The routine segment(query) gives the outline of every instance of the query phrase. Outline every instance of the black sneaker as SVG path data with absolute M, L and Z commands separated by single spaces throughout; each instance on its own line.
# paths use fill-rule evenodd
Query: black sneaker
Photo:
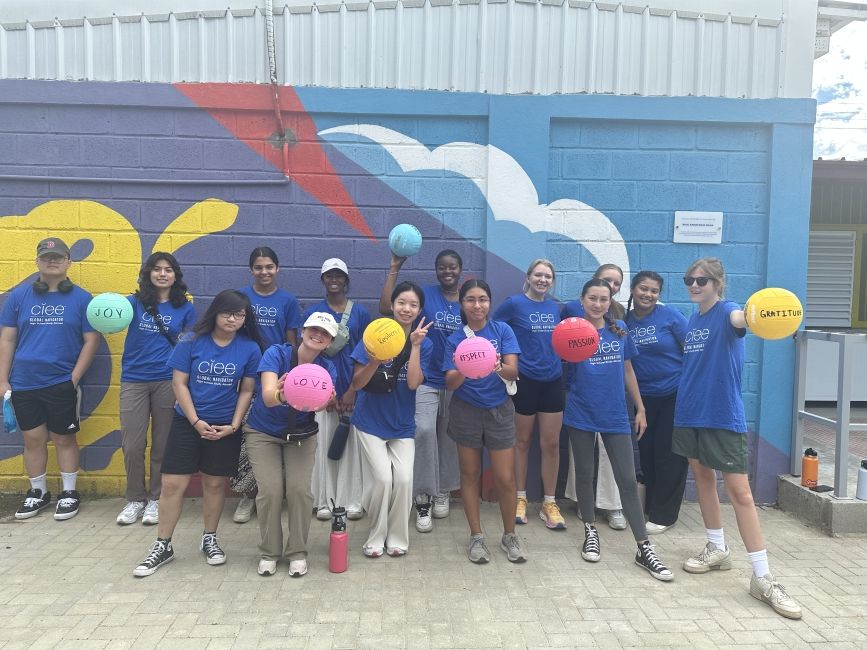
M 149 553 L 146 557 L 133 571 L 133 575 L 137 577 L 145 577 L 153 574 L 158 569 L 165 564 L 173 560 L 174 556 L 171 540 L 156 539 L 158 540 L 153 544 Z
M 54 519 L 57 520 L 67 520 L 77 515 L 80 505 L 80 496 L 78 490 L 65 490 L 60 493 L 58 499 Z
M 635 558 L 635 564 L 645 569 L 655 578 L 662 581 L 671 581 L 674 577 L 672 572 L 659 560 L 654 548 L 649 542 L 646 541 L 639 545 Z
M 36 516 L 41 510 L 49 505 L 51 500 L 51 496 L 50 492 L 43 493 L 41 489 L 30 488 L 27 493 L 24 500 L 18 509 L 15 514 L 15 518 L 21 520 L 30 518 Z
M 205 555 L 208 565 L 223 565 L 226 561 L 226 556 L 217 541 L 216 533 L 209 533 L 205 532 L 202 536 L 200 548 Z
M 595 526 L 586 523 L 584 524 L 585 532 L 585 539 L 582 548 L 581 556 L 584 560 L 590 562 L 597 562 L 600 560 L 601 552 L 599 536 Z

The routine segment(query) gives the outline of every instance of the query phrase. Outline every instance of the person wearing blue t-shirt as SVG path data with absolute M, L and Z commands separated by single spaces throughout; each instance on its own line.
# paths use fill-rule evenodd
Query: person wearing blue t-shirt
M 187 298 L 187 289 L 180 266 L 174 256 L 165 252 L 155 252 L 144 262 L 138 277 L 139 289 L 129 299 L 134 316 L 127 330 L 121 367 L 120 414 L 122 433 L 121 445 L 127 479 L 126 495 L 127 503 L 115 519 L 119 525 L 129 525 L 141 518 L 145 525 L 158 524 L 158 505 L 161 487 L 161 463 L 173 416 L 175 400 L 171 382 L 172 372 L 166 363 L 181 333 L 192 327 L 195 319 L 194 308 Z M 150 485 L 145 485 L 145 455 L 149 425 L 151 430 L 150 465 Z
M 428 323 L 434 323 L 427 337 L 433 345 L 433 359 L 424 383 L 416 392 L 416 415 L 415 461 L 413 475 L 413 495 L 416 511 L 416 528 L 418 532 L 430 532 L 433 528 L 433 520 L 447 517 L 450 509 L 450 493 L 458 488 L 460 479 L 456 444 L 447 436 L 448 411 L 452 392 L 447 390 L 441 368 L 446 339 L 454 332 L 462 327 L 458 297 L 462 267 L 462 257 L 454 250 L 444 248 L 435 257 L 435 269 L 437 284 L 423 286 L 425 298 L 422 315 Z M 399 272 L 407 258 L 392 255 L 389 271 L 380 296 L 379 312 L 387 317 L 392 313 L 390 299 Z
M 412 502 L 412 480 L 414 456 L 415 416 L 415 391 L 424 382 L 432 357 L 432 344 L 426 337 L 432 325 L 421 318 L 414 330 L 413 325 L 418 318 L 425 300 L 421 287 L 411 282 L 400 282 L 392 293 L 393 318 L 402 327 L 408 343 L 395 359 L 381 361 L 371 358 L 362 340 L 352 352 L 355 367 L 352 385 L 359 393 L 351 421 L 355 427 L 362 456 L 364 504 L 371 521 L 368 537 L 362 548 L 364 555 L 371 558 L 380 557 L 384 551 L 394 557 L 405 555 L 409 545 L 408 520 Z M 380 380 L 385 369 L 392 378 L 383 392 Z
M 449 414 L 448 435 L 457 443 L 460 466 L 460 485 L 465 514 L 470 530 L 468 557 L 473 563 L 482 564 L 489 562 L 491 557 L 481 525 L 480 514 L 482 449 L 487 448 L 498 496 L 503 526 L 500 546 L 510 562 L 524 562 L 528 557 L 522 541 L 515 531 L 516 490 L 515 485 L 515 410 L 507 385 L 513 388 L 518 376 L 518 359 L 521 349 L 510 325 L 489 319 L 492 296 L 490 288 L 485 281 L 475 279 L 464 282 L 459 293 L 462 320 L 466 324 L 447 339 L 442 365 L 448 389 L 454 391 Z M 469 379 L 456 368 L 454 353 L 460 343 L 473 335 L 490 340 L 497 353 L 497 365 L 486 378 Z
M 72 283 L 67 276 L 71 263 L 69 247 L 60 238 L 50 237 L 39 242 L 36 249 L 37 280 L 31 284 L 18 286 L 9 293 L 0 316 L 0 394 L 11 393 L 11 401 L 24 442 L 23 459 L 31 486 L 16 513 L 16 519 L 26 519 L 34 516 L 50 504 L 51 496 L 47 489 L 46 478 L 49 439 L 54 443 L 63 488 L 57 501 L 54 519 L 65 520 L 75 516 L 80 508 L 80 496 L 75 486 L 79 469 L 79 448 L 76 435 L 80 428 L 79 406 L 81 397 L 80 382 L 92 361 L 101 339 L 86 319 L 86 309 L 92 297 L 88 292 Z
M 640 354 L 632 361 L 646 413 L 647 429 L 639 441 L 641 472 L 646 491 L 645 509 L 648 519 L 646 526 L 648 535 L 662 533 L 677 521 L 683 497 L 688 466 L 686 460 L 671 451 L 674 410 L 681 368 L 687 320 L 679 310 L 657 303 L 665 280 L 655 271 L 640 271 L 632 278 L 627 309 L 626 326 Z
M 280 267 L 277 255 L 273 249 L 266 246 L 253 248 L 249 258 L 249 266 L 253 279 L 253 284 L 240 289 L 250 300 L 264 345 L 268 346 L 288 342 L 294 346 L 296 342 L 296 332 L 301 324 L 301 316 L 299 304 L 295 296 L 277 286 L 276 279 Z M 255 477 L 250 468 L 245 445 L 242 445 L 238 471 L 230 482 L 233 491 L 243 493 L 232 518 L 235 523 L 245 523 L 250 520 L 255 509 L 255 496 L 256 492 Z
M 564 399 L 561 361 L 554 351 L 551 340 L 553 328 L 560 322 L 561 304 L 548 295 L 555 281 L 556 274 L 552 262 L 538 258 L 528 267 L 523 293 L 507 298 L 494 314 L 494 319 L 509 324 L 516 336 L 521 349 L 519 360 L 519 379 L 513 400 L 515 408 L 516 436 L 515 468 L 517 492 L 515 520 L 519 524 L 527 524 L 527 502 L 526 485 L 529 453 L 534 427 L 538 421 L 541 458 L 541 474 L 544 493 L 540 516 L 549 529 L 566 529 L 566 523 L 555 500 Z
M 731 553 L 725 542 L 717 486 L 716 471 L 721 471 L 726 490 L 735 512 L 738 528 L 753 570 L 750 585 L 751 596 L 770 605 L 775 612 L 787 618 L 801 618 L 801 608 L 770 572 L 766 547 L 747 474 L 747 450 L 745 413 L 741 393 L 741 374 L 744 362 L 744 339 L 747 325 L 744 313 L 736 303 L 723 299 L 727 278 L 721 262 L 715 258 L 702 258 L 693 263 L 685 273 L 684 280 L 691 300 L 698 308 L 689 319 L 685 338 L 683 366 L 678 391 L 674 419 L 673 452 L 688 459 L 695 481 L 702 517 L 706 527 L 707 541 L 701 552 L 683 562 L 684 571 L 697 574 L 732 568 Z
M 622 321 L 610 319 L 609 313 L 613 292 L 608 281 L 597 278 L 586 282 L 581 293 L 586 320 L 598 329 L 599 343 L 596 352 L 588 359 L 574 365 L 563 421 L 569 433 L 575 468 L 575 485 L 581 517 L 584 523 L 584 539 L 581 555 L 587 562 L 599 562 L 601 554 L 601 545 L 595 523 L 593 479 L 594 471 L 594 448 L 598 434 L 605 446 L 622 502 L 624 514 L 638 546 L 634 562 L 660 581 L 673 580 L 673 574 L 659 559 L 647 538 L 644 516 L 638 494 L 632 443 L 632 426 L 627 409 L 626 396 L 627 391 L 635 408 L 634 426 L 640 438 L 646 429 L 645 412 L 631 362 L 637 351 Z
M 289 561 L 289 576 L 300 577 L 307 573 L 307 544 L 313 500 L 310 488 L 319 428 L 312 412 L 300 412 L 288 405 L 282 389 L 286 375 L 292 368 L 302 364 L 315 364 L 328 370 L 333 385 L 337 378 L 335 366 L 323 353 L 337 334 L 338 326 L 332 314 L 314 311 L 305 321 L 301 333 L 301 342 L 295 350 L 288 342 L 267 348 L 259 365 L 259 383 L 256 396 L 246 422 L 244 433 L 248 455 L 257 479 L 258 491 L 256 500 L 261 539 L 259 546 L 261 556 L 258 566 L 258 575 L 269 576 L 275 574 L 278 560 L 283 557 Z M 288 510 L 288 535 L 284 538 L 281 520 L 284 499 Z M 332 387 L 327 405 L 333 405 L 336 395 Z
M 326 259 L 321 268 L 321 279 L 325 289 L 325 299 L 311 306 L 304 312 L 305 321 L 315 311 L 330 314 L 338 324 L 338 333 L 323 354 L 336 365 L 337 376 L 336 385 L 337 403 L 316 414 L 319 431 L 312 481 L 313 504 L 318 519 L 325 521 L 331 518 L 331 501 L 345 508 L 348 519 L 357 520 L 363 516 L 362 499 L 363 492 L 361 458 L 355 433 L 350 431 L 339 460 L 328 458 L 328 452 L 336 430 L 342 419 L 347 423 L 356 402 L 356 390 L 351 386 L 354 367 L 351 353 L 362 339 L 364 331 L 371 321 L 370 313 L 364 306 L 348 298 L 347 294 L 350 286 L 349 271 L 344 261 L 338 258 Z
M 247 296 L 239 291 L 225 290 L 217 295 L 203 316 L 173 350 L 167 365 L 172 369 L 172 385 L 177 402 L 161 468 L 162 478 L 157 539 L 147 556 L 133 571 L 135 577 L 149 576 L 173 558 L 172 535 L 181 514 L 184 494 L 194 473 L 201 473 L 204 529 L 200 546 L 209 565 L 225 564 L 226 555 L 218 543 L 216 532 L 225 501 L 226 477 L 232 476 L 237 470 L 243 432 L 241 426 L 252 400 L 262 347 L 256 319 Z

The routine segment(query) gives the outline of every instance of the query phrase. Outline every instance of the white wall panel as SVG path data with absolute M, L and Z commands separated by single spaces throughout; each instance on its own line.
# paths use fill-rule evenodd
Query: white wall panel
M 683 0 L 683 10 L 672 9 L 670 0 L 649 7 L 570 0 L 396 0 L 340 3 L 329 0 L 330 4 L 293 4 L 274 8 L 278 77 L 281 83 L 306 86 L 432 89 L 501 93 L 593 93 L 743 97 L 804 96 L 801 81 L 786 84 L 785 79 L 804 77 L 786 69 L 793 49 L 812 48 L 812 43 L 786 33 L 794 12 L 800 28 L 812 3 L 789 6 L 789 15 L 766 1 L 761 19 L 753 15 L 703 14 L 689 8 L 696 3 Z M 97 17 L 61 16 L 61 21 L 0 22 L 0 75 L 13 78 L 157 81 L 268 82 L 264 15 L 255 2 L 226 10 L 183 12 L 184 0 L 179 0 L 175 13 L 122 15 Z M 769 7 L 780 12 L 768 17 Z

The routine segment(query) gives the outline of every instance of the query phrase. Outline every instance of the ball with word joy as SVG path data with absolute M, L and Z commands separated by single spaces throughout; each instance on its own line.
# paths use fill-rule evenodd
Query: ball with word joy
M 133 309 L 128 299 L 117 293 L 108 292 L 97 295 L 89 303 L 86 309 L 86 317 L 91 326 L 97 331 L 103 334 L 110 334 L 119 332 L 127 328 L 133 318 Z
M 364 331 L 362 339 L 366 350 L 370 358 L 380 361 L 386 361 L 394 358 L 400 353 L 406 343 L 406 336 L 401 326 L 394 320 L 390 318 L 380 318 L 371 322 Z
M 784 338 L 793 335 L 799 328 L 803 319 L 803 309 L 800 301 L 794 293 L 782 288 L 767 288 L 756 292 L 748 300 L 744 309 L 745 316 L 749 330 L 761 338 L 772 340 Z
M 306 412 L 319 410 L 327 404 L 332 395 L 334 388 L 331 378 L 327 370 L 317 364 L 299 364 L 289 372 L 284 380 L 283 393 L 288 404 L 297 411 Z
M 418 253 L 422 244 L 422 236 L 419 230 L 413 225 L 404 223 L 396 226 L 391 230 L 388 238 L 390 250 L 397 256 L 402 257 L 407 257 Z
M 552 345 L 556 354 L 565 361 L 575 363 L 583 361 L 589 358 L 596 352 L 599 342 L 597 329 L 588 321 L 579 317 L 570 317 L 560 322 L 554 329 L 552 333 Z
M 456 348 L 453 357 L 457 370 L 466 377 L 472 379 L 478 379 L 490 375 L 494 370 L 497 364 L 497 352 L 493 345 L 488 339 L 478 336 L 474 336 L 461 341 Z

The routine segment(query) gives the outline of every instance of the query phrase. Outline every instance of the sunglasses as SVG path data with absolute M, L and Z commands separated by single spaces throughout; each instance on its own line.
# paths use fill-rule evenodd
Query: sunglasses
M 684 277 L 683 280 L 684 284 L 688 287 L 691 287 L 694 283 L 701 287 L 705 286 L 713 279 L 709 277 L 698 276 L 700 277 Z

